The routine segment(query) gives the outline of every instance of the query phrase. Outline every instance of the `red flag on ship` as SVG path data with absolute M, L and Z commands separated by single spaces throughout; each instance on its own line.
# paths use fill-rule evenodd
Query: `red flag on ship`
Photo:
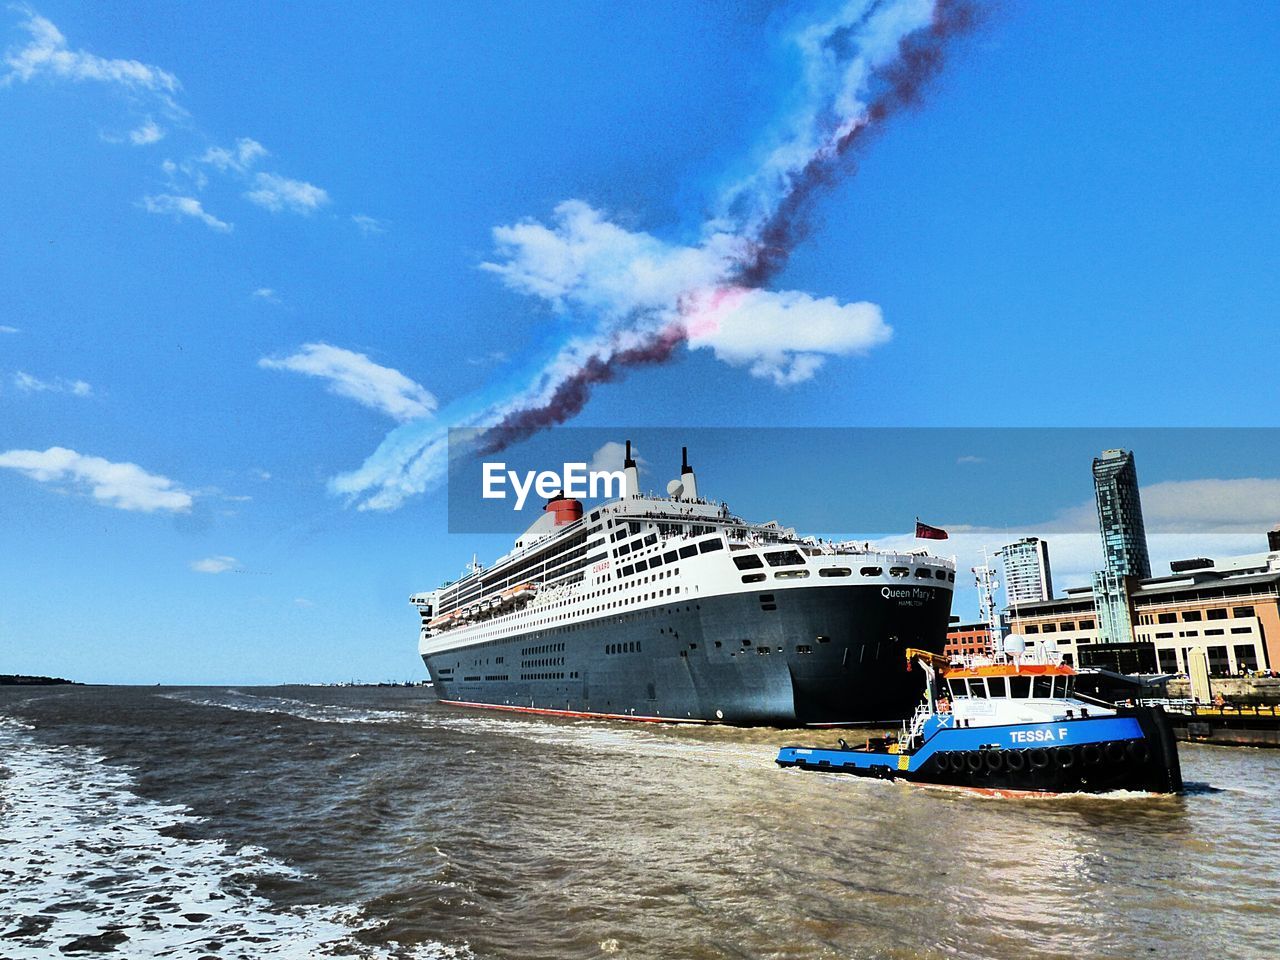
M 945 540 L 949 538 L 948 532 L 943 529 L 922 523 L 917 518 L 915 538 L 920 539 Z

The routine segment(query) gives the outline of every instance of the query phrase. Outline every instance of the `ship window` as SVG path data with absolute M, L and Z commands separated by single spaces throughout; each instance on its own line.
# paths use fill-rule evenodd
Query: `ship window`
M 890 575 L 896 577 L 907 577 L 911 570 L 907 567 L 900 567 L 892 567 L 888 570 Z
M 634 567 L 629 565 L 621 568 L 621 576 L 630 576 L 634 571 Z
M 931 579 L 933 576 L 933 571 L 929 568 L 917 568 L 915 571 L 915 577 L 923 579 Z
M 776 604 L 772 603 L 761 603 L 761 611 L 776 611 Z
M 1025 633 L 1030 634 L 1038 634 L 1040 631 L 1040 627 L 1037 625 L 1030 625 L 1026 627 Z
M 797 550 L 785 550 L 766 553 L 765 556 L 766 561 L 771 567 L 775 567 L 798 564 L 803 564 L 804 561 L 802 555 Z
M 701 553 L 705 553 L 712 552 L 723 549 L 724 544 L 721 539 L 717 538 L 709 540 L 703 541 L 699 544 L 699 549 Z
M 1201 612 L 1197 610 L 1198 611 L 1185 611 L 1183 614 L 1183 621 L 1198 622 L 1202 620 Z
M 798 644 L 796 647 L 796 652 L 800 654 L 812 654 L 812 646 L 805 644 Z
M 663 558 L 664 562 L 669 563 L 675 562 L 678 558 L 677 552 L 673 550 L 672 551 L 668 551 L 663 554 Z
M 733 558 L 735 564 L 739 570 L 758 569 L 764 566 L 763 562 L 759 556 L 754 554 L 748 554 L 737 556 Z
M 883 568 L 876 566 L 869 566 L 861 568 L 860 573 L 861 576 L 872 577 L 882 576 L 883 572 Z
M 1057 624 L 1053 623 L 1046 623 L 1043 627 L 1043 633 L 1048 634 L 1057 632 Z
M 1047 698 L 1052 696 L 1052 678 L 1047 676 L 1037 676 L 1032 679 L 1032 697 L 1043 697 Z
M 631 549 L 630 544 L 624 544 L 618 548 L 617 553 L 619 557 L 624 556 L 630 553 Z
M 655 545 L 657 541 L 657 534 L 651 534 L 644 539 L 644 545 L 649 546 Z
M 648 569 L 648 564 L 646 560 L 641 559 L 635 562 L 634 568 L 636 572 L 640 572 L 644 571 Z
M 1009 682 L 1010 697 L 1021 698 L 1027 698 L 1030 694 L 1031 678 L 1027 676 L 1016 676 L 1008 678 Z
M 1174 623 L 1177 619 L 1176 613 L 1159 613 L 1157 619 L 1159 623 Z
M 801 569 L 797 570 L 787 570 L 779 571 L 774 574 L 775 578 L 780 579 L 791 579 L 806 578 L 810 575 L 808 569 Z
M 1231 627 L 1231 634 L 1248 634 L 1252 632 L 1252 628 L 1248 627 Z
M 752 574 L 746 574 L 742 575 L 741 580 L 744 583 L 752 583 L 761 582 L 766 579 L 766 573 L 754 573 Z
M 948 579 L 951 583 L 955 581 L 955 571 L 948 571 Z
M 651 569 L 655 568 L 662 565 L 662 560 L 660 556 L 656 554 L 650 558 L 648 562 Z
M 1225 608 L 1217 608 L 1207 610 L 1207 618 L 1210 620 L 1216 620 L 1227 619 L 1227 612 Z
M 697 547 L 694 543 L 680 548 L 679 553 L 680 558 L 687 558 L 695 556 L 697 553 Z
M 823 577 L 845 577 L 850 576 L 852 572 L 850 568 L 844 567 L 830 567 L 820 569 L 819 575 Z
M 994 698 L 999 697 L 1003 698 L 1008 696 L 1006 681 L 1006 677 L 988 677 L 986 681 L 990 697 Z
M 1079 630 L 1093 630 L 1095 625 L 1093 619 L 1084 619 L 1079 622 Z
M 1234 607 L 1232 613 L 1234 617 L 1239 618 L 1254 617 L 1254 608 L 1251 606 Z
M 816 638 L 817 642 L 822 643 L 830 643 L 830 637 L 825 635 L 818 635 Z

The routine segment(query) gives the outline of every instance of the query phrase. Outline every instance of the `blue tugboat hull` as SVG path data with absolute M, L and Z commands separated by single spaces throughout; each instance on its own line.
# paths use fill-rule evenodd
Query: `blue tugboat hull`
M 1126 790 L 1174 794 L 1183 788 L 1175 738 L 1164 711 L 1157 707 L 1121 709 L 1115 717 L 1079 718 L 1056 722 L 939 729 L 914 753 L 893 754 L 859 750 L 782 747 L 776 761 L 780 766 L 940 785 L 996 790 L 1051 793 Z

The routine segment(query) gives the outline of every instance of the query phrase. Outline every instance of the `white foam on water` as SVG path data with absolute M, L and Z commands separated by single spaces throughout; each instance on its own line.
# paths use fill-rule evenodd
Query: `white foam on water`
M 219 695 L 201 696 L 185 693 L 161 693 L 162 698 L 198 705 L 250 713 L 283 715 L 323 723 L 357 724 L 402 722 L 413 718 L 413 714 L 400 711 L 357 708 L 315 703 L 292 698 L 251 694 L 236 690 L 229 690 Z
M 43 745 L 30 735 L 28 725 L 0 716 L 0 944 L 0 956 L 8 960 L 45 960 L 49 957 L 95 953 L 114 945 L 115 955 L 131 958 L 275 958 L 469 958 L 470 950 L 435 943 L 406 948 L 395 943 L 365 944 L 356 935 L 378 929 L 357 905 L 280 909 L 254 890 L 254 878 L 300 875 L 259 847 L 248 846 L 232 851 L 223 841 L 183 839 L 166 835 L 167 830 L 200 821 L 184 807 L 163 805 L 135 794 L 129 771 L 102 763 L 103 757 L 84 747 Z
M 219 694 L 202 696 L 186 693 L 168 693 L 161 696 L 196 705 L 263 714 L 279 714 L 316 722 L 345 724 L 405 722 L 484 737 L 499 735 L 519 737 L 541 745 L 667 757 L 702 763 L 758 763 L 762 753 L 772 753 L 774 747 L 726 742 L 712 744 L 664 736 L 642 728 L 648 725 L 625 721 L 600 721 L 581 719 L 570 722 L 552 722 L 532 716 L 502 716 L 500 711 L 479 715 L 453 710 L 425 715 L 417 711 L 368 709 L 315 703 L 290 698 L 252 694 L 236 689 Z

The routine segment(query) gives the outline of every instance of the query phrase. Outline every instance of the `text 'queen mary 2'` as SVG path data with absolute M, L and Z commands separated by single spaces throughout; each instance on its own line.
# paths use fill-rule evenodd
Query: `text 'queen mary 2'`
M 943 651 L 955 578 L 955 561 L 914 552 L 881 552 L 866 544 L 833 544 L 802 537 L 776 523 L 748 523 L 730 513 L 726 506 L 699 497 L 694 473 L 686 460 L 667 497 L 638 495 L 638 472 L 627 443 L 625 495 L 584 513 L 579 500 L 553 497 L 542 515 L 493 566 L 411 599 L 422 619 L 420 651 L 442 701 L 471 706 L 640 720 L 765 725 L 835 724 L 906 716 L 921 693 L 920 673 L 903 670 L 906 647 Z

